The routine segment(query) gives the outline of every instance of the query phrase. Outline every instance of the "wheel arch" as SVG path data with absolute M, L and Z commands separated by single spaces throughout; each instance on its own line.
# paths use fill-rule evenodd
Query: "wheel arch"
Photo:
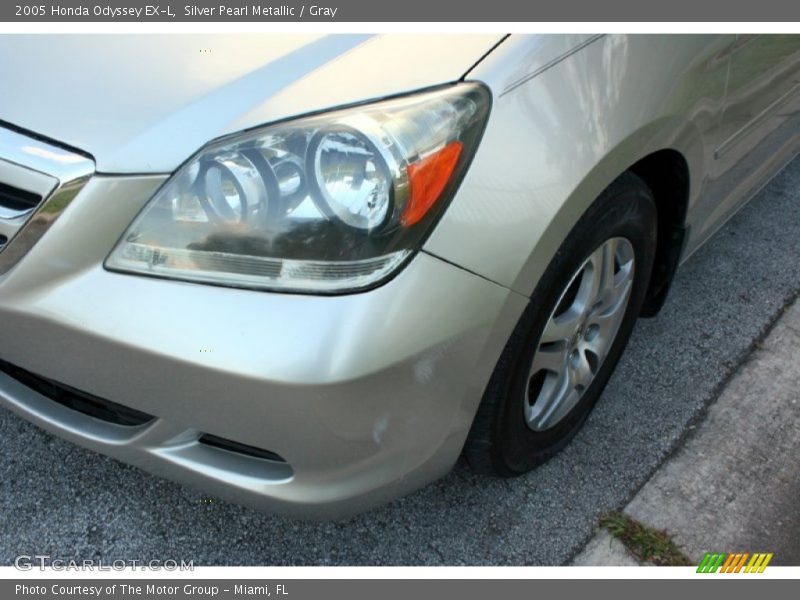
M 655 316 L 663 306 L 676 270 L 680 262 L 689 233 L 687 217 L 705 175 L 705 162 L 701 134 L 691 122 L 673 116 L 657 120 L 631 134 L 604 155 L 582 179 L 555 215 L 533 251 L 527 265 L 521 272 L 513 287 L 521 291 L 530 288 L 530 282 L 538 280 L 530 268 L 533 257 L 538 257 L 539 264 L 548 264 L 560 245 L 563 232 L 571 229 L 580 217 L 603 192 L 609 186 L 624 173 L 631 172 L 641 178 L 650 188 L 655 198 L 658 217 L 658 238 L 654 268 L 641 316 L 648 317 Z M 549 257 L 547 261 L 542 261 L 543 254 Z
M 652 273 L 645 301 L 640 314 L 644 317 L 655 316 L 663 306 L 682 254 L 686 238 L 686 220 L 689 202 L 690 182 L 689 166 L 683 154 L 673 149 L 665 149 L 654 152 L 634 163 L 628 170 L 638 176 L 647 184 L 654 196 L 658 217 L 657 244 Z

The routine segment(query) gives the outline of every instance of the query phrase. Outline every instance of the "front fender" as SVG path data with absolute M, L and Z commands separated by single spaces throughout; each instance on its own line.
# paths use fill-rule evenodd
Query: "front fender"
M 733 36 L 613 36 L 578 41 L 572 36 L 538 36 L 510 39 L 469 75 L 488 84 L 494 95 L 494 106 L 481 146 L 456 197 L 426 244 L 425 250 L 528 296 L 565 237 L 591 203 L 619 175 L 641 159 L 658 150 L 674 149 L 686 158 L 690 174 L 690 208 L 701 192 L 723 105 L 726 70 L 724 51 Z M 562 51 L 559 58 L 543 65 L 531 63 L 534 75 L 526 79 L 519 61 L 532 60 L 532 48 L 548 46 Z

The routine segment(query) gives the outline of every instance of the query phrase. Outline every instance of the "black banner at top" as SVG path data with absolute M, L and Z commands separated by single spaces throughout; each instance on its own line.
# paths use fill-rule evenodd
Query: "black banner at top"
M 353 22 L 639 22 L 679 21 L 686 22 L 787 22 L 800 21 L 800 4 L 793 0 L 673 0 L 667 2 L 649 2 L 641 0 L 561 0 L 555 1 L 495 0 L 405 0 L 398 2 L 370 0 L 322 0 L 318 3 L 292 0 L 273 2 L 254 0 L 196 0 L 179 2 L 158 0 L 125 0 L 121 2 L 98 2 L 75 0 L 12 0 L 0 4 L 0 21 L 21 22 Z

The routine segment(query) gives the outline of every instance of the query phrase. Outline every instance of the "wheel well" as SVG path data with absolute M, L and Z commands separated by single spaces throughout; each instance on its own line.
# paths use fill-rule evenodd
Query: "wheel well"
M 689 195 L 689 174 L 688 165 L 683 155 L 674 150 L 666 149 L 651 154 L 634 164 L 629 170 L 642 179 L 649 187 L 655 198 L 658 218 L 657 241 L 655 260 L 646 298 L 641 313 L 643 317 L 655 316 L 663 305 L 679 261 L 684 242 L 686 217 Z

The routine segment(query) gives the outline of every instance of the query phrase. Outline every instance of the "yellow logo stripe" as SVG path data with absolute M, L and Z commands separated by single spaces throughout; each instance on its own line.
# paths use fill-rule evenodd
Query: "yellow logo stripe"
M 763 572 L 772 557 L 772 554 L 760 553 L 754 553 L 744 572 L 747 573 L 756 573 Z
M 773 553 L 768 553 L 758 572 L 762 574 L 773 557 Z
M 760 555 L 758 553 L 754 553 L 750 561 L 744 570 L 745 573 L 749 573 L 754 565 L 758 559 Z

